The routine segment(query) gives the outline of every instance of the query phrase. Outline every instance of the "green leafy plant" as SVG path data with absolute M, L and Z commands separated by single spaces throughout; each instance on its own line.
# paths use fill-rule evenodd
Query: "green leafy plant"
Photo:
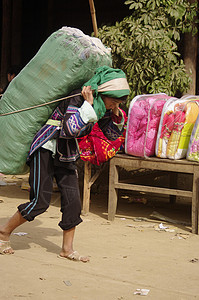
M 186 0 L 129 0 L 124 3 L 128 5 L 131 12 L 130 16 L 124 18 L 121 22 L 116 22 L 115 26 L 104 26 L 99 29 L 99 37 L 103 43 L 112 49 L 113 65 L 116 68 L 121 68 L 126 74 L 131 90 L 131 99 L 136 95 L 140 94 L 164 92 L 172 96 L 181 93 L 186 92 L 189 87 L 190 79 L 186 73 L 184 64 L 178 49 L 177 44 L 183 33 L 188 32 L 196 33 L 197 29 L 194 22 L 196 15 L 196 4 L 191 4 Z

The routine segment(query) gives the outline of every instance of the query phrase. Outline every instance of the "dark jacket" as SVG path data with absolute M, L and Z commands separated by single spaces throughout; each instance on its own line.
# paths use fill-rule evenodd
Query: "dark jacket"
M 62 124 L 59 126 L 49 125 L 45 124 L 37 133 L 34 138 L 32 143 L 30 149 L 28 156 L 28 160 L 33 153 L 50 139 L 57 139 L 57 154 L 60 162 L 71 162 L 76 161 L 79 156 L 79 151 L 77 142 L 76 138 L 84 136 L 89 134 L 94 124 L 90 123 L 85 124 L 82 119 L 78 110 L 82 105 L 85 99 L 80 95 L 76 96 L 72 96 L 81 92 L 81 90 L 74 90 L 71 94 L 72 97 L 61 102 L 51 115 L 50 119 L 55 120 L 59 120 Z M 106 137 L 111 140 L 114 140 L 121 136 L 123 131 L 120 131 L 117 126 L 113 122 L 117 123 L 121 123 L 122 116 L 117 117 L 113 115 L 112 111 L 107 111 L 104 117 L 98 121 L 99 126 L 103 132 Z

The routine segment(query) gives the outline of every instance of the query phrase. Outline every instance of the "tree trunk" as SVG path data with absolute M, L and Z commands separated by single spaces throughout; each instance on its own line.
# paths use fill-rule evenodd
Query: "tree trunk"
M 184 61 L 187 74 L 190 76 L 191 80 L 191 82 L 189 90 L 187 92 L 188 94 L 195 95 L 196 91 L 196 80 L 197 60 L 197 34 L 194 36 L 192 36 L 192 33 L 187 33 L 185 34 L 184 47 Z M 198 2 L 196 0 L 189 0 L 190 3 Z

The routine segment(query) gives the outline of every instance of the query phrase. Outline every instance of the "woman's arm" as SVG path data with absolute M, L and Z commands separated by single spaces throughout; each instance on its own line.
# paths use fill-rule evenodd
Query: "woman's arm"
M 92 129 L 94 121 L 95 122 L 97 122 L 97 117 L 95 112 L 92 106 L 93 102 L 93 96 L 90 87 L 84 87 L 82 91 L 82 96 L 76 96 L 72 97 L 64 115 L 64 117 L 60 135 L 60 137 L 65 138 L 74 138 L 83 136 L 89 134 Z

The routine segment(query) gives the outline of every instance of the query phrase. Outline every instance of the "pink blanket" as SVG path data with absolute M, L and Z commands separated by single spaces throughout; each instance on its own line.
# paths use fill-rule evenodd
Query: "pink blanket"
M 125 153 L 136 156 L 153 156 L 155 153 L 155 147 L 158 129 L 162 110 L 165 103 L 170 97 L 165 94 L 158 94 L 154 95 L 144 95 L 138 96 L 135 100 L 133 99 L 129 109 L 128 121 L 126 137 L 125 146 Z

